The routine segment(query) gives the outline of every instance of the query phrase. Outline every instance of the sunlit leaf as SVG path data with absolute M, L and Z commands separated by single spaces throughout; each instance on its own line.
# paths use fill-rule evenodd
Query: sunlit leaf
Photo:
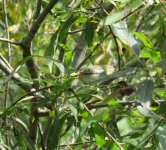
M 133 0 L 129 3 L 130 4 L 121 10 L 118 10 L 114 12 L 112 12 L 105 18 L 100 22 L 100 25 L 111 25 L 121 20 L 122 19 L 134 10 L 141 6 L 142 2 L 143 1 L 137 0 Z
M 112 25 L 112 28 L 116 36 L 122 40 L 123 42 L 131 47 L 137 56 L 139 56 L 140 51 L 139 44 L 137 41 L 132 35 L 129 31 L 127 26 L 126 21 L 121 21 L 117 23 Z

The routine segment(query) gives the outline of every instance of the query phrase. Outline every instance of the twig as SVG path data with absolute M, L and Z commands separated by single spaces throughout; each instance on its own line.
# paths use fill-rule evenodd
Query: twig
M 122 70 L 121 69 L 121 59 L 119 51 L 119 46 L 115 35 L 112 30 L 111 26 L 108 26 L 110 31 L 111 31 L 111 33 L 115 42 L 117 54 L 118 60 L 118 71 Z
M 59 145 L 58 147 L 60 148 L 70 146 L 74 147 L 75 146 L 81 145 L 90 144 L 91 142 L 95 142 L 93 141 L 87 141 L 85 142 L 80 142 L 76 143 L 68 144 Z
M 143 20 L 145 15 L 147 14 L 151 14 L 149 13 L 153 10 L 154 6 L 153 4 L 152 6 L 149 11 L 148 10 L 145 14 L 146 9 L 150 6 L 146 5 L 142 8 L 142 11 L 140 11 L 138 18 L 136 21 L 136 24 L 135 27 L 136 25 L 135 29 L 136 27 L 135 31 L 137 31 L 137 33 L 140 28 L 142 24 L 142 20 Z
M 68 34 L 72 34 L 80 32 L 84 30 L 86 28 L 80 28 L 82 29 L 78 29 L 73 31 L 68 31 Z
M 138 8 L 132 11 L 125 16 L 120 20 L 122 20 L 126 19 L 128 17 L 138 10 L 144 6 L 142 3 Z M 118 22 L 119 22 L 119 21 L 118 20 Z
M 5 42 L 16 45 L 21 46 L 21 43 L 17 42 L 15 42 L 11 40 L 4 38 L 0 38 L 0 41 Z
M 105 125 L 101 125 L 103 124 L 97 122 L 97 123 L 100 127 L 104 129 L 105 133 L 114 141 L 121 150 L 123 150 L 123 149 L 119 142 L 108 132 L 104 126 Z M 93 115 L 92 114 L 86 105 L 85 104 L 83 105 L 85 110 L 86 110 L 92 118 Z M 74 94 L 78 101 L 80 101 L 80 100 L 77 94 L 72 90 L 71 90 L 73 94 Z
M 1 54 L 0 57 L 0 69 L 2 69 L 6 74 L 10 76 L 11 74 L 12 76 L 11 75 L 12 80 L 16 81 L 17 86 L 18 85 L 27 92 L 31 91 L 32 88 L 30 84 L 26 83 L 26 81 L 15 72 L 12 71 L 14 70 L 10 68 L 12 68 L 9 64 L 7 65 L 1 58 Z M 3 59 L 5 59 L 4 57 Z

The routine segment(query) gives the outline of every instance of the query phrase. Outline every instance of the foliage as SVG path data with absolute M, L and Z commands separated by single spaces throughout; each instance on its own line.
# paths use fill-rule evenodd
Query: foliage
M 122 149 L 126 150 L 135 149 L 159 149 L 164 150 L 166 134 L 165 129 L 166 84 L 165 80 L 166 76 L 166 33 L 165 29 L 166 23 L 166 17 L 165 13 L 166 5 L 165 1 L 117 0 L 67 0 L 35 0 L 23 1 L 19 0 L 13 1 L 2 0 L 0 3 L 0 46 L 1 50 L 0 55 L 0 93 L 1 91 L 0 124 L 1 128 L 0 135 L 1 139 L 0 144 L 0 149 L 92 149 Z

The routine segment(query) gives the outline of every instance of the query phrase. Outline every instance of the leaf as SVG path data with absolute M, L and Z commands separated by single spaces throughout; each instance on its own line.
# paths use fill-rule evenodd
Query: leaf
M 3 112 L 0 116 L 0 117 L 4 118 L 10 115 L 14 110 L 14 106 L 12 105 L 10 106 L 3 111 Z
M 162 126 L 158 127 L 157 132 L 156 130 L 156 134 L 158 138 L 160 150 L 165 150 L 166 146 L 166 128 L 164 127 L 160 127 Z
M 78 120 L 78 113 L 76 107 L 75 107 L 72 105 L 70 105 L 70 109 L 73 115 L 76 120 L 77 122 Z
M 146 35 L 140 32 L 134 32 L 134 34 L 146 47 L 141 50 L 141 52 L 140 57 L 145 58 L 150 58 L 152 59 L 154 63 L 156 63 L 160 60 L 161 56 L 160 52 L 155 49 L 152 42 L 150 40 Z
M 122 119 L 118 121 L 117 125 L 120 132 L 120 135 L 123 136 L 128 134 L 132 132 L 133 132 L 133 130 L 131 126 L 130 122 L 128 118 L 122 118 Z
M 66 72 L 67 74 L 67 69 L 66 69 L 61 61 L 57 60 L 53 60 L 53 62 L 58 68 L 62 73 L 64 75 Z
M 140 85 L 138 88 L 138 97 L 139 101 L 144 102 L 151 101 L 154 88 L 154 84 L 152 80 L 144 80 Z
M 85 34 L 85 39 L 88 45 L 88 47 L 94 46 L 93 45 L 93 39 L 96 27 L 97 27 L 97 23 L 96 23 L 92 21 L 87 21 L 86 25 Z
M 137 38 L 142 42 L 143 42 L 143 44 L 149 48 L 153 48 L 153 44 L 152 43 L 143 33 L 139 32 L 133 32 L 134 36 L 135 34 Z
M 103 137 L 96 134 L 95 135 L 95 141 L 97 146 L 103 146 L 107 143 L 106 142 Z
M 137 41 L 128 30 L 128 28 L 126 22 L 127 21 L 121 21 L 117 23 L 112 25 L 112 29 L 115 35 L 123 41 L 121 42 L 123 42 L 131 47 L 136 55 L 139 56 L 140 50 L 140 49 L 139 45 Z
M 96 111 L 93 116 L 93 120 L 100 122 L 103 121 L 101 122 L 105 122 L 109 120 L 110 118 L 110 112 L 108 108 L 101 108 L 103 109 L 96 110 Z
M 48 142 L 48 148 L 51 149 L 56 149 L 60 141 L 60 137 L 62 132 L 62 128 L 66 119 L 67 115 L 65 115 L 60 118 L 59 119 L 57 114 L 54 118 L 54 119 L 49 131 Z
M 68 33 L 68 31 L 71 25 L 77 20 L 79 16 L 77 15 L 70 14 L 66 20 L 58 29 L 53 35 L 50 40 L 49 46 L 45 53 L 46 56 L 54 56 L 55 51 L 59 42 L 60 44 L 64 39 L 65 38 L 67 37 Z
M 136 146 L 137 148 L 135 149 L 140 149 L 142 146 L 143 148 L 143 146 L 148 139 L 154 134 L 155 134 L 156 131 L 159 126 L 161 125 L 162 121 L 163 120 L 156 120 L 152 119 L 149 126 L 147 128 L 142 136 L 140 140 L 138 140 L 138 145 Z
M 130 13 L 136 9 L 141 6 L 142 2 L 141 0 L 133 0 L 128 4 L 130 5 L 126 5 L 123 9 L 111 12 L 107 17 L 100 21 L 100 26 L 112 25 L 117 22 L 119 21 L 125 17 Z
M 104 132 L 102 128 L 96 123 L 92 123 L 92 130 L 95 136 L 95 141 L 97 146 L 103 146 L 107 143 L 106 142 L 104 138 Z

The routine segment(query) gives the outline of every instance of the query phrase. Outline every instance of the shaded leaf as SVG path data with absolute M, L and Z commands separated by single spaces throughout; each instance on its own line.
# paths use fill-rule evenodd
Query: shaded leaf
M 160 150 L 165 150 L 166 146 L 166 128 L 164 127 L 160 127 L 162 126 L 158 127 L 157 132 L 156 130 L 156 134 L 158 138 Z
M 127 21 L 121 21 L 117 23 L 112 25 L 112 29 L 115 35 L 123 41 L 123 42 L 131 47 L 136 55 L 139 56 L 140 50 L 140 49 L 139 45 L 137 41 L 128 30 L 128 28 L 126 22 Z
M 68 33 L 68 31 L 71 25 L 77 20 L 79 16 L 77 15 L 75 15 L 71 14 L 71 16 L 70 14 L 64 23 L 63 23 L 53 35 L 50 40 L 49 46 L 46 51 L 45 54 L 47 56 L 53 56 L 57 47 L 58 43 L 61 43 L 64 39 L 65 38 L 67 37 Z
M 96 23 L 92 21 L 88 21 L 86 24 L 85 35 L 85 39 L 88 45 L 88 47 L 94 46 L 93 45 L 93 41 L 95 30 L 97 26 L 97 23 Z
M 138 88 L 138 97 L 139 101 L 143 102 L 150 101 L 152 100 L 152 96 L 154 87 L 154 84 L 152 80 L 144 80 L 140 85 Z

